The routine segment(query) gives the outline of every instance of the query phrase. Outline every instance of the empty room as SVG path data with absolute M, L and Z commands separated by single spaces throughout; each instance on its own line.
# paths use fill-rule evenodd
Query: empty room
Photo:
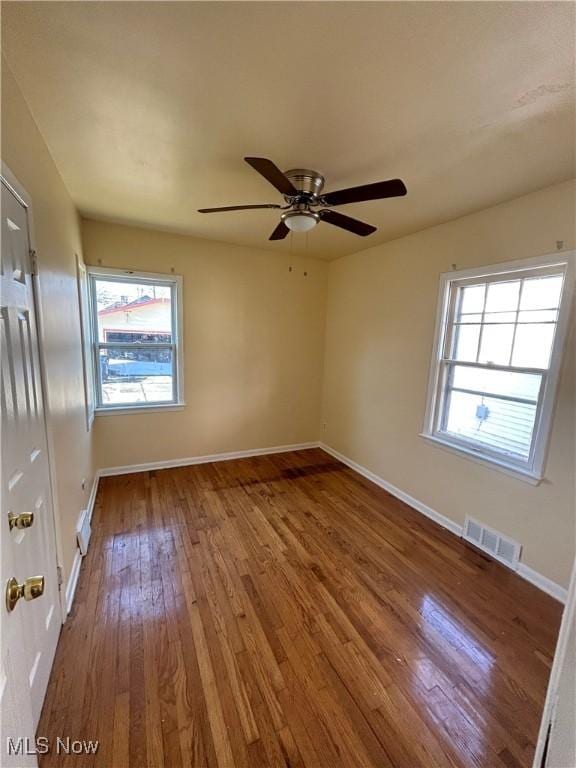
M 576 406 L 574 289 L 576 280 L 576 4 L 569 2 L 130 1 L 3 1 L 1 9 L 1 446 L 0 767 L 10 768 L 576 768 Z

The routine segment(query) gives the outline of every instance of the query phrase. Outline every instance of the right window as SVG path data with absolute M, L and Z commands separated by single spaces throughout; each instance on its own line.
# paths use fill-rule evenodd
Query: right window
M 542 477 L 547 442 L 551 425 L 554 395 L 569 312 L 573 263 L 562 254 L 562 259 L 551 258 L 444 274 L 441 279 L 440 302 L 424 436 L 455 449 L 537 481 Z

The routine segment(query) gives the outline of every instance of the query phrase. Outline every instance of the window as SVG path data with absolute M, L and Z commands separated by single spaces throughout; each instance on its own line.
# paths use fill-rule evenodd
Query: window
M 91 344 L 93 352 L 93 374 L 97 410 L 106 411 L 182 405 L 181 325 L 181 277 L 138 273 L 130 271 L 89 268 L 91 311 Z
M 442 275 L 438 320 L 425 426 L 423 436 L 454 449 L 536 481 L 541 480 L 551 423 L 554 397 L 568 318 L 573 275 L 573 254 L 559 256 Z

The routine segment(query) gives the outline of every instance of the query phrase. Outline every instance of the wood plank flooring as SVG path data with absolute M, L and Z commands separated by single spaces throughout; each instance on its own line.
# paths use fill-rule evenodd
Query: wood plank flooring
M 100 740 L 99 751 L 92 756 L 44 756 L 41 766 L 260 768 L 410 768 L 439 767 L 514 768 L 530 766 L 561 612 L 561 605 L 316 448 L 312 450 L 101 479 L 90 550 L 84 561 L 72 614 L 63 629 L 38 734 Z

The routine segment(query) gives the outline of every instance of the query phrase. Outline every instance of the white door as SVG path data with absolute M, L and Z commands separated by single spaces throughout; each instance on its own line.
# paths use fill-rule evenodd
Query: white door
M 0 755 L 0 766 L 35 765 L 35 757 L 24 753 L 33 751 L 35 734 L 44 698 L 61 625 L 61 619 L 49 470 L 31 265 L 27 209 L 2 180 L 2 242 L 0 274 L 1 446 L 0 573 L 1 603 L 0 712 L 2 717 Z M 12 593 L 14 597 L 22 593 L 11 611 L 7 603 L 8 583 L 13 577 L 16 581 Z M 30 577 L 44 576 L 43 594 L 40 588 Z
M 566 768 L 576 766 L 576 560 L 573 565 L 572 573 L 555 652 L 533 765 L 536 768 Z

